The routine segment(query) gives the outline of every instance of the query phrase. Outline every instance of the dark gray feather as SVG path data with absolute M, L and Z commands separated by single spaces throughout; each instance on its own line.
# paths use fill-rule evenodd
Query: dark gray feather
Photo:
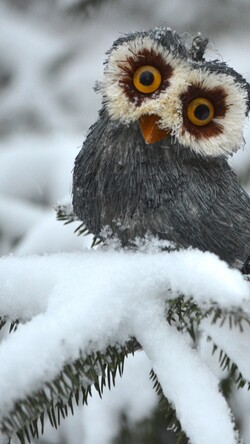
M 128 126 L 110 121 L 105 109 L 101 110 L 99 120 L 92 126 L 82 149 L 75 160 L 73 187 L 73 201 L 74 211 L 80 219 L 84 221 L 89 230 L 99 237 L 104 226 L 111 227 L 111 236 L 118 236 L 123 246 L 130 246 L 136 237 L 143 237 L 148 233 L 175 242 L 177 246 L 186 248 L 192 246 L 204 251 L 208 250 L 215 253 L 230 264 L 240 268 L 250 253 L 250 199 L 240 186 L 235 175 L 224 158 L 216 158 L 200 156 L 188 149 L 179 146 L 170 138 L 152 145 L 146 145 L 142 137 L 137 122 Z

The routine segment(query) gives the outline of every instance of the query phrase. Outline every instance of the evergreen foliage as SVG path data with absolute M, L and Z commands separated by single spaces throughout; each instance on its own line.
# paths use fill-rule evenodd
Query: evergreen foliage
M 250 324 L 249 316 L 240 309 L 228 311 L 222 309 L 216 303 L 211 303 L 209 307 L 199 307 L 191 298 L 187 300 L 183 295 L 179 296 L 168 301 L 166 308 L 166 319 L 169 324 L 175 324 L 178 330 L 183 331 L 187 331 L 195 344 L 197 339 L 196 335 L 199 334 L 199 325 L 203 319 L 208 318 L 212 324 L 218 323 L 222 328 L 227 322 L 230 328 L 238 328 L 242 333 L 244 330 L 244 323 Z M 238 389 L 243 387 L 247 384 L 249 391 L 250 387 L 250 382 L 245 380 L 235 363 L 229 357 L 224 350 L 219 349 L 217 345 L 213 343 L 213 354 L 218 354 L 218 360 L 222 370 L 227 373 L 227 377 L 221 380 L 220 388 L 226 399 L 229 399 L 232 390 L 232 386 L 236 385 Z M 160 407 L 164 415 L 166 427 L 176 433 L 176 444 L 180 444 L 184 439 L 186 443 L 187 438 L 176 415 L 175 410 L 171 404 L 164 395 L 160 384 L 155 373 L 152 368 L 150 374 L 150 378 L 154 384 L 154 388 L 160 399 Z M 70 206 L 60 205 L 56 208 L 57 214 L 57 218 L 67 224 L 77 220 Z M 76 230 L 79 234 L 89 234 L 83 222 Z M 208 337 L 211 342 L 212 338 Z
M 176 439 L 176 444 L 181 444 L 182 440 L 187 437 L 181 428 L 181 425 L 177 417 L 176 412 L 172 405 L 164 395 L 160 384 L 157 378 L 157 376 L 153 370 L 151 370 L 150 374 L 150 378 L 153 382 L 154 384 L 154 388 L 159 397 L 159 399 L 160 407 L 164 415 L 165 423 L 166 426 L 168 430 L 172 430 L 173 431 L 177 434 Z
M 125 358 L 131 353 L 134 354 L 136 350 L 140 349 L 140 345 L 133 338 L 131 341 L 123 346 L 110 346 L 104 353 L 99 351 L 85 356 L 81 356 L 75 361 L 66 365 L 55 380 L 47 382 L 46 386 L 24 399 L 16 402 L 13 410 L 1 421 L 1 431 L 9 437 L 16 433 L 21 443 L 31 442 L 31 438 L 39 438 L 40 433 L 44 432 L 44 426 L 45 414 L 48 417 L 52 427 L 56 428 L 60 425 L 61 419 L 65 418 L 69 412 L 74 413 L 74 404 L 79 405 L 79 403 L 86 404 L 94 386 L 101 398 L 105 385 L 110 389 L 112 385 L 115 385 L 115 379 L 117 372 L 121 376 L 123 372 Z
M 39 388 L 24 399 L 17 400 L 12 410 L 1 420 L 0 427 L 1 432 L 10 438 L 16 434 L 22 444 L 37 438 L 43 433 L 45 417 L 48 417 L 52 426 L 57 428 L 62 420 L 70 413 L 74 414 L 74 404 L 87 404 L 93 388 L 102 396 L 103 390 L 106 385 L 109 389 L 115 384 L 116 374 L 122 375 L 125 358 L 130 354 L 142 349 L 136 338 L 132 338 L 128 343 L 111 345 L 105 350 L 96 350 L 88 353 L 81 349 L 78 359 L 73 362 L 68 362 L 61 370 L 57 377 Z M 176 327 L 178 331 L 189 333 L 195 348 L 199 333 L 199 326 L 205 318 L 213 324 L 218 324 L 223 328 L 226 324 L 243 332 L 245 325 L 250 323 L 248 314 L 239 308 L 229 311 L 221 308 L 216 303 L 200 306 L 192 299 L 180 294 L 166 302 L 166 322 Z M 220 349 L 217 344 L 213 344 L 213 352 L 218 358 L 220 365 L 227 376 L 221 381 L 221 390 L 225 397 L 229 398 L 233 384 L 242 389 L 246 384 L 250 389 L 250 382 L 245 379 L 239 370 L 236 363 L 232 361 L 225 351 Z M 152 368 L 150 375 L 155 390 L 159 397 L 161 409 L 165 419 L 165 427 L 176 432 L 177 442 L 179 444 L 186 438 L 174 408 L 164 395 L 156 373 Z M 57 208 L 57 218 L 67 224 L 77 220 L 70 206 L 60 204 Z M 9 331 L 14 333 L 18 326 L 19 320 L 11 320 Z M 0 319 L 0 330 L 10 320 L 6 317 Z M 84 223 L 77 230 L 80 235 L 85 233 Z
M 52 427 L 57 428 L 61 422 L 69 413 L 74 414 L 74 404 L 87 404 L 93 388 L 102 396 L 103 390 L 106 386 L 110 389 L 114 384 L 117 373 L 121 376 L 123 372 L 125 357 L 141 349 L 140 345 L 134 337 L 123 346 L 117 345 L 109 346 L 105 352 L 97 351 L 86 356 L 80 352 L 80 358 L 64 367 L 56 379 L 48 381 L 46 385 L 30 395 L 25 399 L 17 401 L 14 408 L 1 422 L 1 431 L 11 438 L 15 432 L 21 443 L 31 442 L 31 438 L 38 438 L 43 433 L 45 417 L 48 417 Z M 214 304 L 210 309 L 203 312 L 192 300 L 185 301 L 183 295 L 170 301 L 166 308 L 166 318 L 169 324 L 175 323 L 178 329 L 188 331 L 195 342 L 195 333 L 201 320 L 209 316 L 212 323 L 220 322 L 221 327 L 227 321 L 232 328 L 239 328 L 243 331 L 245 322 L 249 322 L 244 312 L 228 313 L 224 312 Z M 176 443 L 180 444 L 185 436 L 178 419 L 174 408 L 164 395 L 155 373 L 152 369 L 149 376 L 159 397 L 160 407 L 165 419 L 165 426 L 177 434 Z M 244 379 L 236 364 L 230 360 L 226 353 L 214 344 L 213 352 L 219 354 L 218 359 L 223 370 L 227 370 L 227 378 L 221 382 L 221 388 L 225 396 L 229 396 L 230 388 L 235 383 L 239 389 L 247 384 L 250 389 L 250 382 Z M 10 324 L 10 332 L 14 332 L 18 325 L 18 320 Z M 8 319 L 0 320 L 2 328 Z
M 65 104 L 72 103 L 74 108 L 78 102 L 79 96 L 78 81 L 74 80 L 75 90 L 68 88 L 70 95 L 66 96 L 67 87 L 62 89 L 66 99 L 62 99 L 60 88 L 61 82 L 53 82 L 51 65 L 52 53 L 45 60 L 44 51 L 37 51 L 36 42 L 39 36 L 39 29 L 48 38 L 49 34 L 54 35 L 58 26 L 62 47 L 58 59 L 57 70 L 61 79 L 67 72 L 82 72 L 74 61 L 84 60 L 83 55 L 85 48 L 82 44 L 84 37 L 81 20 L 98 7 L 123 3 L 122 20 L 124 20 L 127 3 L 108 0 L 80 0 L 63 2 L 57 1 L 53 6 L 50 1 L 40 3 L 45 13 L 38 27 L 36 8 L 40 4 L 31 0 L 4 0 L 1 6 L 14 8 L 14 25 L 18 24 L 18 18 L 22 15 L 27 17 L 27 22 L 23 21 L 25 47 L 29 29 L 29 20 L 36 33 L 28 38 L 35 53 L 41 53 L 42 64 L 39 58 L 32 59 L 32 53 L 13 50 L 11 38 L 21 43 L 21 34 L 13 28 L 9 17 L 2 7 L 3 28 L 8 29 L 7 38 L 2 31 L 0 86 L 3 93 L 3 99 L 1 117 L 1 133 L 5 135 L 9 133 L 12 138 L 20 128 L 43 131 L 52 126 L 55 119 L 51 117 L 50 112 L 63 106 L 66 110 L 66 121 L 70 120 L 69 111 Z M 22 444 L 33 441 L 42 435 L 47 417 L 53 427 L 57 428 L 67 415 L 74 414 L 75 406 L 79 404 L 86 404 L 94 389 L 101 397 L 105 386 L 110 389 L 115 383 L 117 375 L 122 375 L 126 356 L 140 350 L 140 345 L 134 337 L 127 344 L 114 344 L 105 350 L 95 350 L 91 355 L 82 350 L 78 359 L 67 363 L 54 380 L 50 380 L 24 399 L 18 399 L 14 407 L 0 422 L 0 430 L 8 436 L 10 443 L 16 434 Z M 181 332 L 189 334 L 195 348 L 198 343 L 201 325 L 203 320 L 220 325 L 222 329 L 227 325 L 244 333 L 245 324 L 249 322 L 249 315 L 242 309 L 226 310 L 215 304 L 201 307 L 192 299 L 181 294 L 166 303 L 166 321 Z M 193 12 L 187 18 L 187 29 L 196 31 L 202 22 L 202 31 L 213 35 L 213 30 L 221 33 L 225 29 L 238 29 L 249 28 L 246 11 L 247 2 L 243 0 L 236 4 L 230 0 L 224 9 L 217 0 L 217 8 L 212 8 L 208 1 L 204 7 L 200 7 L 200 2 L 193 2 Z M 136 426 L 138 439 L 132 441 L 124 418 L 124 435 L 115 444 L 151 444 L 160 441 L 156 433 L 160 427 L 167 427 L 175 431 L 179 443 L 186 442 L 186 438 L 173 406 L 164 395 L 156 374 L 153 369 L 149 375 L 159 396 L 161 413 L 155 412 L 152 420 L 148 421 L 150 430 L 147 439 L 141 441 L 145 424 Z M 134 30 L 138 22 L 143 23 L 143 15 L 156 24 L 164 20 L 172 26 L 183 30 L 183 14 L 180 23 L 176 12 L 186 3 L 177 1 L 175 7 L 159 2 L 158 4 L 141 1 L 137 4 L 128 2 L 132 14 L 129 18 L 130 23 L 123 26 Z M 236 363 L 210 338 L 214 356 L 223 371 L 223 378 L 220 383 L 220 390 L 229 402 L 234 388 L 250 388 L 250 382 L 244 378 Z M 30 84 L 34 84 L 34 90 L 48 93 L 50 85 L 55 88 L 54 102 L 43 101 L 47 107 L 44 114 L 40 108 L 41 98 L 32 93 L 32 88 L 23 88 L 22 74 L 26 72 L 22 69 L 21 61 L 32 72 L 33 64 L 38 72 L 42 72 L 47 74 L 35 77 L 47 80 L 51 83 L 35 84 L 35 79 L 30 76 Z M 0 330 L 7 329 L 13 336 L 23 320 L 3 316 L 0 320 Z M 58 219 L 66 223 L 78 222 L 71 208 L 66 205 L 57 207 Z M 246 161 L 245 167 L 240 171 L 242 184 L 246 186 L 249 182 L 250 170 Z M 92 27 L 96 36 L 96 29 L 105 38 L 105 25 L 95 20 Z M 90 100 L 85 97 L 86 109 L 81 112 L 79 128 L 87 128 L 89 122 L 83 124 L 81 116 L 87 114 Z M 90 234 L 80 220 L 75 234 L 82 235 Z M 73 31 L 78 18 L 81 26 L 78 41 Z M 60 23 L 66 23 L 64 37 L 69 34 L 69 43 L 62 37 Z M 16 210 L 14 220 L 17 227 L 16 220 L 23 221 L 21 216 Z M 18 229 L 13 241 L 13 246 L 21 236 Z M 5 233 L 1 225 L 1 239 L 4 246 Z M 17 170 L 13 170 L 11 175 L 13 184 Z M 100 239 L 93 238 L 93 245 L 100 243 Z M 3 147 L 8 147 L 7 139 L 3 139 Z M 72 120 L 75 126 L 76 114 L 72 113 Z M 74 50 L 73 57 L 69 51 L 70 44 Z M 67 28 L 72 20 L 72 33 Z M 45 189 L 38 196 L 47 196 Z M 12 100 L 12 90 L 15 96 L 20 100 Z M 18 57 L 17 52 L 23 53 L 27 56 Z M 82 84 L 85 85 L 86 78 L 83 73 Z M 209 18 L 205 23 L 201 20 L 205 16 Z M 2 170 L 6 169 L 6 163 L 2 162 Z M 67 61 L 63 68 L 62 58 Z M 55 171 L 60 169 L 57 162 Z M 26 60 L 33 62 L 27 65 Z M 45 203 L 50 207 L 52 202 Z M 78 50 L 82 45 L 84 50 Z M 50 94 L 45 94 L 50 100 Z M 57 119 L 62 121 L 62 115 Z M 90 111 L 90 120 L 93 118 Z M 29 103 L 28 96 L 32 99 Z

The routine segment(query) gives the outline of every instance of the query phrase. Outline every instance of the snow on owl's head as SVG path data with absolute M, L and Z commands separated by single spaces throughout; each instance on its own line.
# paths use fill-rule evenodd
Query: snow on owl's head
M 244 122 L 249 109 L 250 86 L 239 73 L 228 67 L 226 63 L 217 60 L 211 61 L 205 61 L 204 56 L 207 40 L 197 36 L 191 42 L 168 28 L 162 27 L 147 32 L 145 31 L 129 34 L 115 41 L 111 49 L 108 53 L 108 59 L 105 64 L 104 75 L 99 85 L 103 95 L 103 102 L 111 119 L 126 125 L 135 123 L 140 125 L 142 136 L 147 144 L 168 138 L 171 144 L 177 144 L 201 154 L 211 156 L 218 156 L 230 154 L 242 146 Z

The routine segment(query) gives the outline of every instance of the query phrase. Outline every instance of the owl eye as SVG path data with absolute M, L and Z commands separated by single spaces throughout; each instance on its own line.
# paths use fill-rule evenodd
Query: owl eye
M 135 72 L 133 78 L 133 83 L 136 89 L 141 92 L 144 93 L 149 94 L 157 90 L 161 84 L 162 77 L 158 69 L 153 66 L 149 65 L 145 65 L 138 68 Z
M 188 118 L 194 125 L 199 126 L 204 126 L 211 122 L 214 117 L 214 107 L 212 103 L 207 99 L 203 98 L 197 98 L 192 100 L 189 104 L 187 108 L 187 114 Z

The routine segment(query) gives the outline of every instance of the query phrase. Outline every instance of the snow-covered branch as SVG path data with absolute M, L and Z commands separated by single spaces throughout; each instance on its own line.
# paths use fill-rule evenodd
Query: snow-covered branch
M 244 306 L 244 316 L 248 318 L 248 308 L 250 300 L 249 285 L 237 270 L 232 270 L 214 255 L 193 250 L 167 253 L 158 251 L 151 245 L 149 252 L 129 252 L 104 249 L 86 252 L 25 257 L 7 257 L 0 260 L 0 317 L 12 320 L 19 319 L 22 323 L 14 334 L 8 336 L 0 345 L 0 422 L 4 431 L 8 416 L 12 417 L 21 401 L 34 396 L 55 380 L 67 366 L 98 353 L 105 358 L 106 351 L 112 346 L 121 351 L 135 337 L 148 356 L 164 393 L 175 408 L 182 426 L 194 444 L 209 444 L 215 440 L 226 444 L 237 443 L 229 409 L 218 388 L 219 380 L 206 365 L 198 351 L 191 348 L 190 338 L 185 328 L 178 332 L 179 324 L 169 325 L 166 319 L 168 303 L 181 295 L 187 302 L 190 298 L 204 314 L 212 307 L 219 307 L 221 311 L 241 313 Z M 211 318 L 201 324 L 210 336 L 217 335 L 217 324 L 210 326 Z M 87 371 L 83 365 L 81 382 L 83 386 L 95 381 L 85 378 Z M 246 342 L 243 351 L 250 350 Z M 237 362 L 237 357 L 232 351 L 232 358 Z M 104 377 L 101 366 L 98 372 Z M 60 401 L 65 402 L 60 394 Z

